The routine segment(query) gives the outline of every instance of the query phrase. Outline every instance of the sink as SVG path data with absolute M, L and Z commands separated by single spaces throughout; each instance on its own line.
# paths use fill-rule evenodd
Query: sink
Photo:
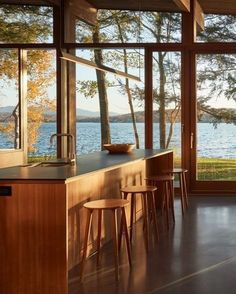
M 57 159 L 59 160 L 46 161 L 40 162 L 29 164 L 22 165 L 19 167 L 26 167 L 30 168 L 41 167 L 58 167 L 62 166 L 71 165 L 71 164 L 70 160 L 66 159 Z
M 48 162 L 43 162 L 38 165 L 36 166 L 43 167 L 58 167 L 63 166 L 70 165 L 70 163 L 62 162 L 53 162 L 55 163 L 51 162 L 47 163 Z

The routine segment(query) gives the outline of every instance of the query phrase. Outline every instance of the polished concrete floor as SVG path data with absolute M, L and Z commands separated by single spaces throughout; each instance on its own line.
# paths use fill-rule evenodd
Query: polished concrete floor
M 141 221 L 137 222 L 135 228 L 134 241 L 132 247 L 132 251 L 133 267 L 130 271 L 124 248 L 122 254 L 120 264 L 120 277 L 119 282 L 116 282 L 114 273 L 112 244 L 110 244 L 104 249 L 102 257 L 101 267 L 96 269 L 95 257 L 89 258 L 85 266 L 85 274 L 83 283 L 80 283 L 77 276 L 72 277 L 69 284 L 69 294 L 77 293 L 82 294 L 110 293 L 145 294 L 157 293 L 164 294 L 200 294 L 211 293 L 209 294 L 236 293 L 236 197 L 223 197 L 217 196 L 199 197 L 195 196 L 190 198 L 190 208 L 182 218 L 179 199 L 175 201 L 176 223 L 168 232 L 164 230 L 163 223 L 159 223 L 161 232 L 159 244 L 153 239 L 148 254 L 145 247 L 143 236 L 143 227 Z

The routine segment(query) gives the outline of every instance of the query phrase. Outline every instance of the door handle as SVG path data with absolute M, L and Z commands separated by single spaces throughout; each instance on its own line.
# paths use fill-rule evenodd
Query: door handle
M 190 143 L 190 148 L 193 149 L 194 147 L 194 134 L 195 133 L 191 132 Z

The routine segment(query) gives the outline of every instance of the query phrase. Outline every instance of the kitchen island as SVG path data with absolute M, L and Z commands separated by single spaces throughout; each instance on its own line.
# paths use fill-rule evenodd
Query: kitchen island
M 109 154 L 105 151 L 92 153 L 87 155 L 78 156 L 76 166 L 65 165 L 57 166 L 22 166 L 0 169 L 0 258 L 1 262 L 0 277 L 0 288 L 3 294 L 30 294 L 35 293 L 54 294 L 63 294 L 70 293 L 68 285 L 70 278 L 74 278 L 81 258 L 83 241 L 85 212 L 82 205 L 87 201 L 104 198 L 115 198 L 120 197 L 120 188 L 127 185 L 142 184 L 146 176 L 162 174 L 165 170 L 173 168 L 173 151 L 167 150 L 139 149 L 127 154 Z M 109 234 L 102 232 L 102 243 L 109 241 Z M 90 240 L 89 253 L 94 252 L 96 245 Z M 106 232 L 109 225 L 105 221 L 104 228 Z M 137 215 L 140 216 L 139 204 L 137 204 Z M 96 225 L 93 229 L 94 238 L 96 236 Z

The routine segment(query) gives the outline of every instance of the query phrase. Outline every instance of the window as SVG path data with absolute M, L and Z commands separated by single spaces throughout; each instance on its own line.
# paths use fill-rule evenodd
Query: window
M 106 49 L 100 50 L 77 50 L 77 56 L 87 59 L 92 60 L 99 58 L 103 60 L 102 64 L 124 72 L 137 76 L 141 78 L 141 82 L 137 82 L 123 77 L 117 76 L 111 73 L 104 73 L 100 71 L 96 73 L 95 69 L 87 67 L 82 64 L 76 64 L 77 86 L 77 152 L 78 154 L 101 150 L 101 145 L 104 143 L 135 143 L 137 147 L 144 148 L 144 106 L 143 59 L 143 50 L 135 49 Z
M 174 162 L 175 166 L 181 165 L 181 77 L 180 71 L 181 65 L 181 54 L 178 52 L 154 52 L 153 55 L 153 148 L 159 149 L 170 148 L 174 150 Z
M 54 133 L 56 133 L 56 54 L 55 50 L 37 49 L 33 49 L 31 50 L 27 50 L 27 103 L 28 133 L 28 156 L 30 161 L 45 159 L 50 156 L 55 156 L 55 148 L 50 148 L 50 136 Z
M 234 181 L 236 174 L 235 170 L 236 158 L 236 128 L 235 121 L 236 113 L 235 90 L 236 70 L 234 65 L 236 61 L 236 54 L 199 54 L 197 57 L 197 180 L 204 181 Z
M 24 5 L 0 5 L 0 43 L 53 43 L 53 8 L 51 7 L 36 6 Z
M 205 15 L 205 27 L 204 31 L 198 33 L 197 37 L 197 41 L 200 42 L 235 42 L 236 40 L 236 16 L 234 15 L 223 15 L 207 14 L 209 15 Z
M 1 95 L 0 104 L 0 149 L 18 149 L 21 147 L 20 136 L 20 112 L 19 89 L 19 85 L 18 81 L 19 75 L 19 69 L 18 50 L 14 49 L 0 49 L 0 97 Z
M 77 19 L 76 28 L 76 42 L 83 43 L 105 43 L 103 42 L 112 43 L 166 43 L 177 43 L 181 42 L 181 13 L 165 13 L 161 12 L 131 11 L 108 10 L 99 10 L 97 15 L 98 21 L 98 26 L 94 27 L 87 24 Z

